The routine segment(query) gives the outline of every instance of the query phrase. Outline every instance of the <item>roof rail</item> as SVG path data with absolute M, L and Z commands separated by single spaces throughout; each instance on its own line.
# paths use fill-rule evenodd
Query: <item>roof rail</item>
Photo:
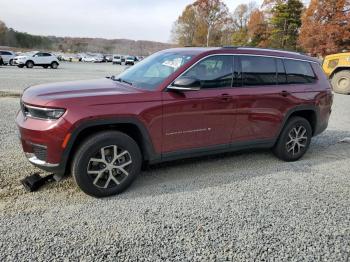
M 222 48 L 231 48 L 236 49 L 240 47 L 241 46 L 222 46 Z
M 238 47 L 238 49 L 247 50 L 260 50 L 265 51 L 263 50 L 270 51 L 276 51 L 285 53 L 294 54 L 306 55 L 305 53 L 294 51 L 290 51 L 281 49 L 267 48 L 251 47 Z

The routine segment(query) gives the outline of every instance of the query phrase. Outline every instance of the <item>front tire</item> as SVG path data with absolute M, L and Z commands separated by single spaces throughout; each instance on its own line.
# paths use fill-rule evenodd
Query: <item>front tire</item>
M 83 192 L 91 196 L 100 198 L 114 195 L 120 193 L 130 186 L 133 181 L 140 172 L 142 163 L 142 156 L 139 148 L 137 144 L 132 138 L 125 134 L 117 131 L 107 131 L 90 136 L 84 141 L 75 154 L 72 166 L 72 174 L 77 184 Z
M 290 162 L 291 161 L 296 161 L 304 155 L 308 149 L 311 141 L 312 135 L 312 129 L 310 124 L 305 118 L 299 117 L 292 117 L 287 123 L 283 129 L 277 142 L 273 149 L 273 153 L 282 160 Z
M 350 70 L 344 70 L 337 72 L 333 77 L 331 81 L 331 82 L 334 92 L 341 94 L 350 94 Z
M 57 69 L 58 67 L 58 63 L 56 62 L 52 62 L 51 65 L 52 70 L 53 69 Z
M 13 60 L 12 58 L 9 62 L 9 65 L 12 66 L 14 65 Z
M 29 68 L 33 68 L 34 67 L 34 63 L 31 61 L 27 61 L 26 63 L 26 67 Z

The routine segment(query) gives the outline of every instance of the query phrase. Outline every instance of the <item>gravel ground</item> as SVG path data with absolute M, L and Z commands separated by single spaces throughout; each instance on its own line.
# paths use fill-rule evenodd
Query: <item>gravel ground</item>
M 118 196 L 100 200 L 89 197 L 76 188 L 71 178 L 47 185 L 36 193 L 26 193 L 19 183 L 20 179 L 36 170 L 26 160 L 19 145 L 14 120 L 18 108 L 19 98 L 0 98 L 0 200 L 0 261 L 68 260 L 99 261 L 134 261 L 138 260 L 157 261 L 163 260 L 180 261 L 222 261 L 226 260 L 243 261 L 269 260 L 286 261 L 350 261 L 350 116 L 350 96 L 335 95 L 335 102 L 329 127 L 327 131 L 313 139 L 309 152 L 298 162 L 288 163 L 277 160 L 269 151 L 263 150 L 234 153 L 156 165 L 143 172 L 128 191 Z M 20 78 L 16 87 L 25 86 Z M 4 78 L 1 70 L 0 79 Z
M 89 79 L 99 78 L 114 75 L 124 70 L 125 66 L 118 65 L 114 65 L 111 63 L 78 63 L 61 62 L 57 70 L 45 69 L 41 67 L 34 67 L 33 69 L 21 68 L 14 66 L 0 66 L 0 92 L 21 93 L 23 89 L 29 86 L 43 83 L 65 81 Z

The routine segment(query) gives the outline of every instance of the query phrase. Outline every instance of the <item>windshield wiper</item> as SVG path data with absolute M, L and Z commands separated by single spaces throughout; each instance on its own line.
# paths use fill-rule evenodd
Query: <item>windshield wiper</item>
M 134 85 L 132 83 L 121 78 L 115 78 L 114 74 L 111 78 L 112 80 L 121 82 L 125 83 L 129 85 Z

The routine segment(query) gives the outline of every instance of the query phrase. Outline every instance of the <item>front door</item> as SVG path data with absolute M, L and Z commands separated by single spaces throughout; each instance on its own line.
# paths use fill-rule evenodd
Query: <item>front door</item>
M 229 55 L 214 55 L 201 60 L 182 75 L 185 77 L 192 77 L 198 79 L 201 84 L 201 89 L 197 91 L 193 91 L 175 92 L 170 90 L 163 92 L 163 144 L 162 149 L 163 153 L 179 151 L 189 149 L 203 148 L 218 145 L 225 147 L 230 142 L 232 130 L 234 122 L 234 109 L 235 105 L 231 96 L 232 88 L 233 56 Z

